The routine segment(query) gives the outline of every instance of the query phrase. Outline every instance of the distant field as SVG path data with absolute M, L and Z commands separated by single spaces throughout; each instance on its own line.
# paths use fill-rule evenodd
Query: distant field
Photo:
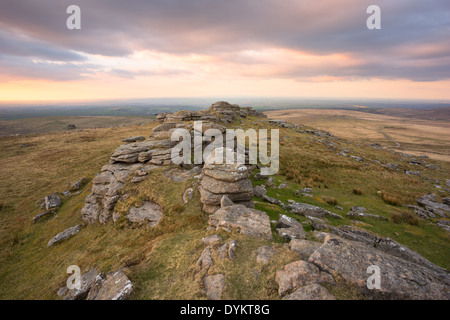
M 341 138 L 366 143 L 378 143 L 384 147 L 398 151 L 418 155 L 427 155 L 431 158 L 438 160 L 450 161 L 450 109 L 421 110 L 397 109 L 351 111 L 349 110 L 321 109 L 279 110 L 266 112 L 269 118 L 287 120 L 292 122 L 315 127 L 332 133 Z
M 62 117 L 37 117 L 21 119 L 0 121 L 0 136 L 6 136 L 19 134 L 23 135 L 24 134 L 49 133 L 50 132 L 67 130 L 69 124 L 74 124 L 77 129 L 102 128 L 124 126 L 143 124 L 153 121 L 154 116 L 66 116 Z

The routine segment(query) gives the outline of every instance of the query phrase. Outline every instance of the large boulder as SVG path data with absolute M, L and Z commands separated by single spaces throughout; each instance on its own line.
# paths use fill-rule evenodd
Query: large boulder
M 319 284 L 312 284 L 300 288 L 291 294 L 282 299 L 285 300 L 337 300 L 332 294 L 330 294 L 328 290 Z
M 333 277 L 329 274 L 321 271 L 314 265 L 308 262 L 301 260 L 286 264 L 283 270 L 277 270 L 275 280 L 279 285 L 278 293 L 281 297 L 292 291 L 300 287 L 316 283 L 334 283 Z
M 343 279 L 356 286 L 362 294 L 370 298 L 381 299 L 443 299 L 448 300 L 450 297 L 449 285 L 450 281 L 448 274 L 437 274 L 432 270 L 423 266 L 386 253 L 377 249 L 372 246 L 359 242 L 351 241 L 336 237 L 328 237 L 327 241 L 311 255 L 308 261 L 324 271 L 341 276 Z M 381 282 L 381 288 L 369 290 L 366 282 L 370 275 L 367 270 L 371 266 L 376 266 L 380 268 Z
M 218 227 L 224 227 L 230 229 L 234 228 L 238 229 L 241 234 L 265 238 L 268 239 L 272 239 L 272 236 L 269 216 L 264 212 L 253 209 L 239 204 L 228 206 L 220 209 L 210 216 L 209 223 L 211 226 Z

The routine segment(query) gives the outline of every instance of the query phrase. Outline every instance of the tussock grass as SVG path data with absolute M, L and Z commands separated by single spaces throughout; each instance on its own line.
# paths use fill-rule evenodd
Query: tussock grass
M 395 223 L 399 224 L 402 223 L 406 223 L 414 226 L 418 226 L 420 222 L 420 218 L 416 215 L 410 212 L 393 212 L 391 216 L 391 220 Z

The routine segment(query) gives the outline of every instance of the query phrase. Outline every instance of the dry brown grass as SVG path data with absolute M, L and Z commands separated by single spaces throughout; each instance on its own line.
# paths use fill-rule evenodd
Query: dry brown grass
M 418 226 L 420 222 L 420 218 L 416 215 L 410 212 L 393 212 L 391 216 L 391 220 L 395 223 L 399 224 L 402 223 L 406 223 L 414 226 Z
M 450 161 L 450 134 L 447 109 L 447 117 L 428 117 L 421 118 L 421 112 L 426 116 L 427 110 L 403 110 L 392 115 L 373 114 L 359 111 L 331 109 L 293 109 L 291 110 L 277 110 L 266 112 L 269 118 L 276 119 L 281 119 L 331 132 L 341 138 L 366 143 L 379 143 L 383 146 L 391 147 L 398 151 L 420 155 L 427 155 L 436 160 Z M 386 135 L 396 142 L 400 143 L 400 147 L 388 139 Z

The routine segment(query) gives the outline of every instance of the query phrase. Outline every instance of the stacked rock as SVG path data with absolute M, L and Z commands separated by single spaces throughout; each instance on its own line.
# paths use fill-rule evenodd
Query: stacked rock
M 217 164 L 217 159 L 224 159 L 227 151 L 236 159 L 236 154 L 232 149 L 220 148 L 216 148 L 207 158 L 202 171 L 203 175 L 199 188 L 203 205 L 203 210 L 211 215 L 219 209 L 220 209 L 222 196 L 227 195 L 235 204 L 242 204 L 253 209 L 254 205 L 252 200 L 253 196 L 253 188 L 250 180 L 248 167 L 244 164 L 236 164 L 238 163 L 228 164 L 224 160 L 222 164 Z
M 191 111 L 180 111 L 173 113 L 163 113 L 158 115 L 157 119 L 161 124 L 153 129 L 152 134 L 149 139 L 142 141 L 143 137 L 137 136 L 124 139 L 126 143 L 117 148 L 110 157 L 109 164 L 103 167 L 101 172 L 93 180 L 92 192 L 86 197 L 84 206 L 81 211 L 83 220 L 91 224 L 107 222 L 114 213 L 115 206 L 121 196 L 121 190 L 128 181 L 134 183 L 144 180 L 146 176 L 146 171 L 151 170 L 153 165 L 167 166 L 172 164 L 171 157 L 172 148 L 179 142 L 171 141 L 173 131 L 179 128 L 189 129 L 193 142 L 196 129 L 191 121 L 203 120 L 201 132 L 204 138 L 204 143 L 200 146 L 202 154 L 208 142 L 214 137 L 208 136 L 208 129 L 218 129 L 223 136 L 223 145 L 227 145 L 227 138 L 236 141 L 235 137 L 227 137 L 225 126 L 218 124 L 219 119 L 226 123 L 248 115 L 259 114 L 250 108 L 242 108 L 237 105 L 232 105 L 227 102 L 216 102 L 208 109 L 199 112 Z M 211 163 L 206 165 L 203 170 L 204 177 L 201 189 L 205 212 L 214 213 L 220 206 L 220 200 L 224 194 L 228 195 L 234 202 L 253 207 L 252 199 L 253 193 L 251 183 L 248 178 L 249 174 L 249 167 L 242 165 L 215 165 Z M 194 150 L 194 142 L 192 146 L 194 152 L 199 150 Z M 248 160 L 248 151 L 245 158 Z M 238 147 L 236 143 L 235 147 L 236 151 Z

